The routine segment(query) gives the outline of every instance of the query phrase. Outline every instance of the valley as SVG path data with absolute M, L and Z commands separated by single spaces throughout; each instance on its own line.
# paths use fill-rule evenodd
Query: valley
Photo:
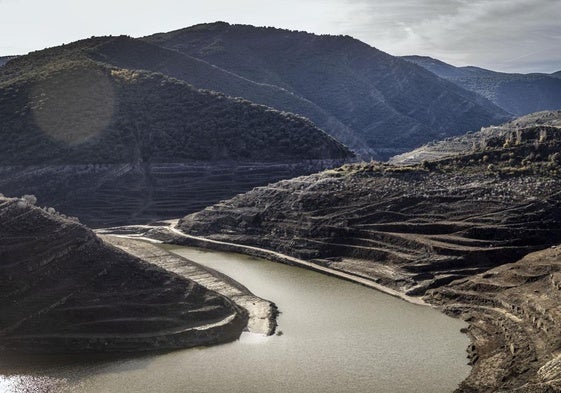
M 561 391 L 561 311 L 561 118 L 558 74 L 506 74 L 474 67 L 457 67 L 426 56 L 394 56 L 350 36 L 215 22 L 135 38 L 125 35 L 92 37 L 17 56 L 0 57 L 0 353 L 0 391 L 50 393 L 111 391 L 372 392 L 532 393 Z

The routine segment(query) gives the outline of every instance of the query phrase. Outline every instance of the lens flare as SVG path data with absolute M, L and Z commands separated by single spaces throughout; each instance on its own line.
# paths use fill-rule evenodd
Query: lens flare
M 93 68 L 77 68 L 56 72 L 47 78 L 36 83 L 31 92 L 30 100 L 35 121 L 38 127 L 51 138 L 71 145 L 83 143 L 101 133 L 110 124 L 115 108 L 115 92 L 109 76 L 104 70 Z

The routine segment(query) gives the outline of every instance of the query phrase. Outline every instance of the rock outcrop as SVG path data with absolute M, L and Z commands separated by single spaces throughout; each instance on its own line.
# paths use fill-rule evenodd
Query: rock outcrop
M 230 300 L 193 282 L 119 250 L 104 242 L 86 227 L 53 211 L 46 211 L 32 205 L 34 198 L 10 199 L 2 197 L 0 201 L 0 327 L 0 350 L 5 351 L 32 352 L 96 352 L 115 351 L 120 352 L 158 350 L 215 344 L 237 339 L 247 323 L 247 314 Z
M 433 161 L 460 154 L 468 154 L 480 150 L 485 149 L 488 143 L 496 145 L 501 142 L 504 143 L 509 139 L 515 142 L 520 138 L 523 130 L 538 127 L 552 127 L 561 128 L 561 110 L 555 111 L 545 111 L 533 113 L 516 119 L 516 120 L 497 126 L 483 128 L 479 131 L 475 132 L 470 132 L 462 136 L 448 138 L 444 140 L 435 141 L 408 152 L 390 158 L 389 162 L 393 164 L 400 165 L 420 164 L 424 161 Z M 547 128 L 542 129 L 547 133 Z

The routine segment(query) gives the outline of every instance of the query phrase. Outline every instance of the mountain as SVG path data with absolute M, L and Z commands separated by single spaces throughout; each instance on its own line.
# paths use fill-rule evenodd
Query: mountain
M 256 83 L 282 89 L 311 103 L 348 128 L 361 143 L 348 139 L 338 130 L 332 130 L 326 122 L 308 111 L 306 115 L 324 129 L 344 142 L 365 158 L 377 153 L 384 157 L 390 156 L 393 152 L 406 150 L 432 139 L 454 135 L 506 120 L 508 115 L 486 99 L 435 76 L 431 73 L 406 61 L 389 55 L 348 36 L 324 36 L 272 28 L 262 28 L 218 22 L 150 36 L 143 39 L 148 42 L 202 60 L 219 68 Z M 252 96 L 253 101 L 261 102 L 260 97 Z M 245 96 L 242 90 L 235 95 Z
M 556 307 L 559 297 L 561 262 L 558 249 L 561 239 L 561 128 L 534 123 L 522 129 L 496 137 L 466 153 L 416 165 L 400 166 L 378 163 L 349 164 L 339 168 L 258 188 L 185 217 L 179 223 L 177 228 L 189 235 L 276 251 L 322 267 L 329 268 L 368 280 L 402 294 L 421 297 L 451 315 L 464 319 L 470 325 L 465 331 L 473 342 L 468 350 L 472 371 L 457 392 L 478 392 L 517 391 L 523 392 L 554 391 L 561 374 L 557 353 L 561 316 Z M 541 252 L 527 257 L 539 261 L 531 264 L 520 259 L 533 252 Z
M 335 117 L 317 105 L 283 88 L 270 84 L 258 83 L 206 62 L 176 51 L 167 49 L 144 41 L 124 36 L 99 39 L 95 45 L 88 49 L 88 56 L 93 59 L 122 68 L 147 70 L 164 74 L 184 81 L 198 88 L 218 91 L 233 97 L 242 97 L 250 101 L 272 107 L 285 112 L 297 113 L 314 121 L 320 128 L 329 130 L 330 134 L 339 140 L 364 150 L 368 148 L 353 133 L 348 127 L 344 125 Z
M 79 52 L 74 56 L 44 61 L 51 53 L 39 54 L 15 59 L 0 70 L 0 130 L 3 140 L 0 150 L 0 164 L 5 164 L 88 163 L 179 162 L 189 160 L 213 161 L 222 159 L 256 161 L 268 161 L 298 159 L 345 158 L 351 155 L 347 149 L 303 118 L 216 93 L 198 90 L 185 83 L 160 74 L 109 67 L 81 57 Z M 34 57 L 42 58 L 36 63 Z
M 46 352 L 119 352 L 157 350 L 213 344 L 238 339 L 247 321 L 247 315 L 228 299 L 191 281 L 136 258 L 109 245 L 84 226 L 57 213 L 52 209 L 43 209 L 33 206 L 33 198 L 28 196 L 21 199 L 0 197 L 0 322 L 0 347 L 1 351 Z
M 0 134 L 3 142 L 0 146 L 0 190 L 7 195 L 35 194 L 41 203 L 80 217 L 82 221 L 95 226 L 111 225 L 175 217 L 263 184 L 323 169 L 353 158 L 352 152 L 304 118 L 215 92 L 197 89 L 183 81 L 159 73 L 119 67 L 93 59 L 101 56 L 98 46 L 109 47 L 112 42 L 131 41 L 112 37 L 103 37 L 84 40 L 18 57 L 0 69 Z
M 561 78 L 561 71 L 557 71 L 557 72 L 551 74 L 551 76 L 558 78 Z
M 561 109 L 561 81 L 554 75 L 534 73 L 530 74 L 513 74 L 496 72 L 476 67 L 456 67 L 433 58 L 420 56 L 404 56 L 406 60 L 421 66 L 437 75 L 454 83 L 466 89 L 477 93 L 485 97 L 506 111 L 515 115 L 523 115 L 539 111 Z
M 490 143 L 496 143 L 497 137 L 499 140 L 508 136 L 513 140 L 517 139 L 520 132 L 527 128 L 535 126 L 545 126 L 561 128 L 561 110 L 557 111 L 544 111 L 530 114 L 498 126 L 486 127 L 477 132 L 471 132 L 461 136 L 448 138 L 440 141 L 435 141 L 403 154 L 392 157 L 389 162 L 400 165 L 417 164 L 427 161 L 432 161 L 459 154 L 468 154 L 477 149 L 485 146 Z

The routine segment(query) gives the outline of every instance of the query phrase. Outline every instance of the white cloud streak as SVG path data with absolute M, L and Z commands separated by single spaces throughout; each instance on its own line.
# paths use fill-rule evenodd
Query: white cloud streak
M 456 65 L 475 65 L 497 70 L 528 72 L 533 71 L 552 72 L 561 68 L 561 0 L 271 0 L 208 0 L 204 2 L 192 0 L 99 0 L 95 1 L 81 0 L 0 0 L 0 48 L 13 48 L 18 53 L 55 45 L 94 35 L 123 34 L 138 36 L 185 27 L 193 24 L 220 20 L 264 26 L 273 26 L 321 33 L 348 34 L 395 55 L 415 54 L 432 56 Z
M 356 34 L 362 39 L 384 50 L 396 55 L 415 54 L 432 56 L 459 65 L 474 65 L 508 71 L 553 71 L 561 68 L 561 0 L 396 0 L 389 2 L 358 0 L 347 0 L 349 5 L 368 18 L 361 17 L 362 29 Z M 384 29 L 377 28 L 382 20 L 390 28 Z M 389 20 L 393 20 L 393 27 Z

